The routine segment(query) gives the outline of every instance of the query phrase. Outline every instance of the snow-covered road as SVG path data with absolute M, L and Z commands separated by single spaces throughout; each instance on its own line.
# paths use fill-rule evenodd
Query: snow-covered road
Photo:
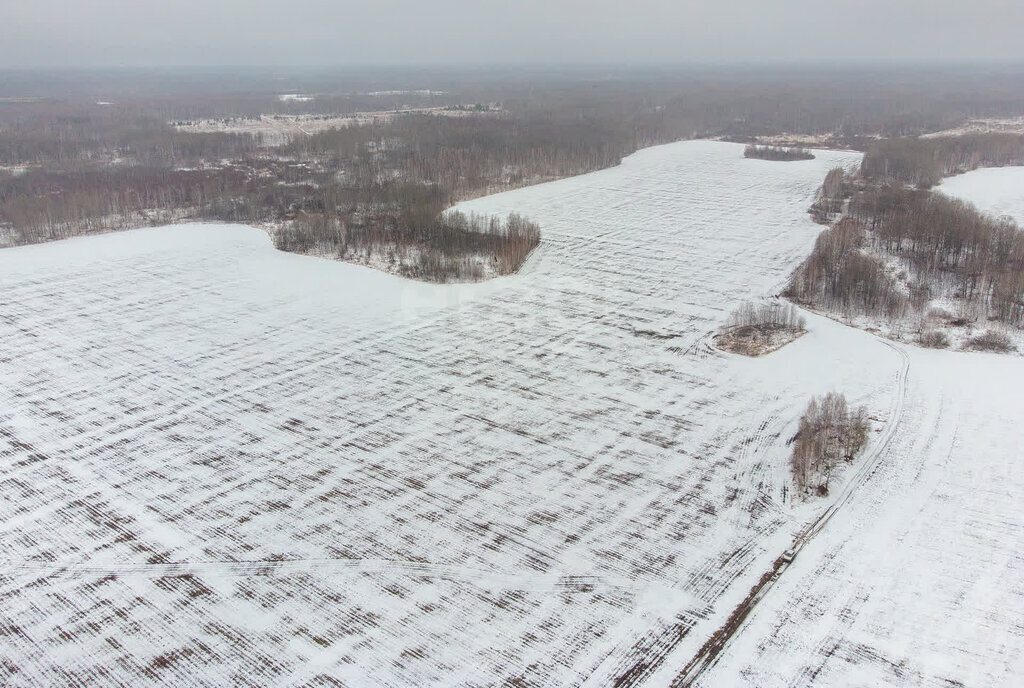
M 881 448 L 876 465 L 843 505 L 843 511 L 797 559 L 709 672 L 694 685 L 707 686 L 1019 686 L 1024 675 L 1024 508 L 1024 472 L 1020 463 L 1024 430 L 1020 390 L 1024 388 L 1024 365 L 1015 357 L 978 353 L 966 354 L 907 347 L 909 382 L 893 438 Z M 1024 222 L 1024 167 L 982 169 L 944 180 L 938 191 L 976 204 L 982 211 Z
M 811 315 L 809 335 L 760 360 L 715 353 L 706 338 L 741 298 L 774 292 L 820 231 L 804 212 L 827 169 L 856 156 L 823 152 L 813 161 L 784 164 L 743 159 L 741 145 L 694 141 L 643 150 L 614 169 L 472 201 L 466 210 L 525 213 L 543 224 L 544 240 L 521 275 L 479 285 L 427 286 L 350 265 L 275 252 L 261 231 L 241 227 L 187 226 L 124 233 L 0 251 L 0 596 L 0 678 L 11 686 L 86 683 L 206 685 L 666 685 L 787 546 L 827 505 L 789 503 L 787 442 L 809 395 L 838 389 L 871 409 L 882 437 L 900 387 L 901 356 L 871 335 Z M 792 575 L 837 559 L 821 541 L 839 537 L 863 507 L 858 495 L 799 556 Z M 894 472 L 876 510 L 900 502 L 911 463 L 887 448 L 868 484 Z M 960 414 L 951 389 L 942 408 L 919 401 L 943 428 Z M 750 671 L 740 655 L 713 668 L 740 682 Z M 910 399 L 927 398 L 914 362 Z M 789 572 L 762 604 L 780 605 Z M 739 639 L 752 644 L 764 627 L 754 624 Z M 943 458 L 930 451 L 916 460 L 926 466 Z M 1012 429 L 992 448 L 1007 452 Z M 900 434 L 893 446 L 928 438 Z M 991 359 L 950 354 L 949 362 Z

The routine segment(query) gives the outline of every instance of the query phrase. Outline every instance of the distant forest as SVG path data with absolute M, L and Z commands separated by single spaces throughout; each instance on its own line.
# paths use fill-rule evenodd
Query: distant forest
M 974 117 L 1008 117 L 1024 114 L 1024 73 L 731 72 L 727 70 L 626 72 L 451 73 L 381 70 L 370 72 L 296 72 L 283 81 L 252 71 L 233 75 L 165 72 L 53 74 L 0 72 L 0 245 L 32 243 L 88 233 L 189 219 L 244 222 L 268 227 L 283 250 L 325 252 L 425 279 L 472 279 L 515 269 L 538 228 L 531 224 L 526 236 L 507 229 L 506 221 L 470 221 L 449 232 L 441 214 L 459 200 L 611 166 L 643 146 L 696 137 L 717 137 L 748 143 L 781 134 L 817 137 L 821 144 L 866 150 L 865 175 L 880 160 L 885 177 L 927 184 L 936 178 L 931 159 L 944 172 L 956 151 L 932 156 L 900 138 L 879 155 L 877 137 L 905 137 L 948 128 Z M 1011 142 L 982 153 L 981 161 L 1015 159 Z M 498 233 L 469 242 L 465 233 Z
M 1024 164 L 1024 135 L 1004 133 L 989 133 L 927 138 L 909 138 L 903 137 L 880 140 L 871 144 L 866 151 L 861 169 L 867 179 L 882 181 L 896 181 L 926 189 L 936 184 L 944 177 L 982 167 Z

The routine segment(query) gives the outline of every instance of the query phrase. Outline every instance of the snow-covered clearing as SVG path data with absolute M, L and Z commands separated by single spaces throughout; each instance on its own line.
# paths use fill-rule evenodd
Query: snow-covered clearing
M 967 134 L 990 134 L 994 133 L 1013 134 L 1024 134 L 1024 117 L 1011 117 L 1009 118 L 989 118 L 971 119 L 956 127 L 922 135 L 921 138 L 933 138 L 951 136 L 959 136 Z
M 875 471 L 843 511 L 796 559 L 717 665 L 698 685 L 725 686 L 1018 686 L 1024 670 L 1024 572 L 1019 554 L 1024 550 L 1024 476 L 1020 464 L 1020 449 L 1024 444 L 1019 390 L 1024 386 L 1024 365 L 1016 358 L 912 349 L 907 399 L 896 436 Z
M 715 670 L 732 681 L 793 683 L 828 647 L 809 644 L 823 629 L 897 638 L 861 656 L 867 671 L 880 672 L 913 641 L 946 658 L 955 677 L 958 654 L 975 657 L 974 673 L 1005 681 L 1021 653 L 1020 576 L 1015 568 L 1024 511 L 1009 463 L 1022 440 L 1015 405 L 997 391 L 1019 374 L 1019 359 L 913 351 L 908 397 L 896 346 L 814 315 L 807 336 L 758 360 L 714 351 L 708 339 L 739 301 L 776 291 L 820 231 L 804 211 L 828 168 L 856 161 L 854 155 L 816 150 L 817 159 L 785 164 L 743 159 L 741 145 L 694 141 L 640 151 L 614 169 L 467 202 L 464 211 L 526 214 L 542 223 L 544 238 L 520 275 L 475 285 L 426 285 L 352 265 L 276 252 L 259 229 L 205 225 L 149 229 L 0 251 L 0 634 L 0 682 L 12 685 L 97 683 L 152 684 L 473 686 L 666 685 L 827 502 L 790 502 L 787 441 L 809 396 L 838 389 L 876 416 L 876 471 L 847 470 L 851 497 L 770 592 L 740 640 L 763 660 L 733 645 Z M 861 623 L 838 614 L 767 641 L 784 613 L 865 598 Z M 946 613 L 985 620 L 987 644 L 965 641 L 973 627 L 955 632 L 933 621 Z M 962 596 L 952 573 L 988 575 Z M 938 675 L 930 654 L 915 659 L 923 677 Z M 909 577 L 919 561 L 937 566 Z M 918 591 L 916 578 L 939 585 Z
M 471 106 L 464 109 L 453 109 L 437 107 L 407 108 L 383 111 L 370 111 L 328 115 L 314 114 L 289 115 L 285 114 L 267 114 L 251 117 L 214 118 L 174 121 L 170 123 L 178 131 L 194 133 L 233 133 L 260 136 L 265 145 L 280 146 L 297 137 L 307 136 L 333 129 L 389 123 L 397 117 L 409 115 L 426 115 L 438 117 L 458 117 L 491 116 L 501 113 L 500 109 L 475 110 Z
M 1014 219 L 1020 227 L 1024 228 L 1024 166 L 1010 166 L 1004 167 L 983 168 L 944 179 L 935 189 L 949 196 L 972 202 L 979 210 L 997 217 L 1008 216 Z

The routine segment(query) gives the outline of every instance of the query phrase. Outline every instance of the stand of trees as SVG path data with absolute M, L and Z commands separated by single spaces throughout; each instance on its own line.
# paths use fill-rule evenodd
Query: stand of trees
M 19 98 L 0 104 L 0 238 L 22 244 L 175 219 L 212 219 L 291 226 L 293 235 L 279 241 L 297 251 L 343 229 L 346 245 L 372 251 L 398 250 L 397 261 L 425 259 L 432 251 L 412 252 L 410 241 L 427 241 L 442 210 L 470 197 L 611 166 L 642 146 L 695 137 L 719 137 L 745 141 L 781 133 L 828 138 L 835 146 L 862 147 L 876 135 L 913 135 L 961 123 L 966 117 L 1018 115 L 1024 111 L 1024 73 L 983 74 L 914 73 L 913 79 L 887 74 L 670 71 L 618 74 L 561 72 L 524 77 L 519 73 L 441 75 L 431 72 L 303 73 L 287 89 L 316 96 L 301 100 L 278 98 L 282 83 L 255 73 L 226 76 L 182 73 L 7 75 L 4 90 Z M 265 135 L 230 132 L 237 119 L 295 115 L 322 118 L 363 112 L 382 116 L 351 119 L 351 126 L 308 132 L 300 127 Z M 202 133 L 181 131 L 175 122 L 218 121 L 227 130 Z M 442 240 L 468 246 L 459 233 L 441 232 Z M 829 194 L 825 214 L 836 212 Z
M 304 214 L 275 234 L 275 245 L 281 250 L 334 256 L 342 259 L 389 260 L 399 273 L 409 277 L 435 282 L 477 280 L 488 274 L 504 275 L 515 273 L 539 242 L 540 230 L 536 224 L 514 213 L 503 221 L 496 217 L 467 216 L 459 211 L 434 216 L 390 215 L 373 219 L 364 224 L 349 224 L 338 218 L 323 214 Z
M 898 317 L 906 311 L 906 301 L 898 286 L 886 270 L 881 260 L 862 251 L 867 242 L 866 231 L 856 220 L 844 219 L 818 236 L 812 254 L 799 266 L 790 279 L 785 295 L 799 302 L 818 308 L 853 314 L 862 313 L 875 316 Z
M 941 291 L 944 286 L 951 284 L 955 298 L 961 299 L 983 318 L 993 318 L 1014 326 L 1024 325 L 1024 233 L 1012 220 L 992 218 L 981 213 L 970 204 L 938 194 L 911 190 L 901 186 L 866 186 L 855 194 L 850 204 L 850 220 L 870 229 L 871 243 L 876 250 L 902 259 L 914 273 L 922 293 L 909 295 L 922 300 Z
M 891 155 L 895 151 L 927 151 L 923 159 L 939 165 L 936 170 L 957 169 L 994 160 L 1010 162 L 1021 137 L 978 135 L 952 141 L 943 138 L 877 143 L 875 159 L 866 155 L 859 179 L 853 179 L 838 169 L 830 171 L 810 213 L 824 223 L 846 211 L 842 219 L 819 236 L 811 254 L 793 275 L 785 293 L 799 302 L 822 309 L 894 319 L 909 315 L 925 320 L 927 302 L 939 296 L 957 299 L 970 321 L 996 320 L 1011 326 L 1024 326 L 1024 232 L 1011 219 L 988 217 L 969 204 L 907 184 L 925 179 L 916 161 L 905 168 L 895 161 L 912 159 Z M 920 332 L 918 339 L 924 346 L 940 346 L 949 341 L 936 332 Z M 988 337 L 978 342 L 979 349 L 990 342 L 998 349 L 996 338 Z
M 806 321 L 797 308 L 792 304 L 775 301 L 763 303 L 756 305 L 752 302 L 746 301 L 739 306 L 729 317 L 727 326 L 733 328 L 747 328 L 764 330 L 785 329 L 804 329 Z
M 878 181 L 895 181 L 927 189 L 936 184 L 944 177 L 986 166 L 998 166 L 1024 164 L 1024 135 L 992 133 L 928 138 L 900 138 L 882 139 L 873 143 L 867 148 L 860 170 L 866 179 Z
M 852 461 L 866 444 L 870 427 L 865 407 L 850 408 L 844 395 L 830 392 L 822 397 L 813 397 L 800 420 L 798 433 L 793 439 L 792 467 L 796 484 L 801 492 L 813 491 L 821 495 L 827 495 L 831 476 L 835 468 L 843 461 Z
M 816 157 L 808 150 L 801 148 L 796 148 L 766 145 L 749 144 L 744 148 L 744 157 L 776 161 L 786 161 L 811 160 Z

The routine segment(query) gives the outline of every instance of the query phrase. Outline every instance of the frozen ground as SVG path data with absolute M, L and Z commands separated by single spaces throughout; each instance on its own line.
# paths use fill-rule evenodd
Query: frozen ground
M 1020 449 L 1024 444 L 1019 391 L 1024 383 L 1024 367 L 1019 359 L 987 354 L 968 354 L 912 349 L 907 400 L 892 445 L 857 496 L 797 558 L 714 669 L 697 685 L 769 688 L 773 686 L 1019 686 L 1024 670 L 1024 509 Z
M 935 189 L 949 196 L 972 202 L 982 211 L 998 217 L 1008 216 L 1014 219 L 1024 229 L 1024 166 L 1010 166 L 1006 167 L 983 168 L 945 179 Z
M 1024 365 L 1020 360 L 988 354 L 964 354 L 911 348 L 906 402 L 893 440 L 860 492 L 802 553 L 765 600 L 714 670 L 704 675 L 697 685 L 716 686 L 1019 686 L 1024 672 L 1024 506 L 1020 500 L 1024 479 L 1019 460 L 1024 441 L 1019 390 L 1024 388 Z M 985 168 L 944 180 L 938 191 L 973 203 L 984 212 L 1012 217 L 1024 226 L 1024 167 Z
M 741 299 L 774 291 L 809 250 L 818 231 L 804 211 L 828 168 L 856 161 L 852 154 L 817 151 L 817 160 L 783 164 L 742 158 L 742 145 L 695 141 L 640 151 L 618 168 L 473 201 L 465 209 L 502 214 L 514 209 L 541 221 L 545 237 L 521 275 L 477 285 L 426 286 L 357 266 L 276 252 L 259 229 L 205 225 L 143 230 L 0 251 L 0 684 L 468 686 L 666 685 L 827 502 L 793 503 L 788 497 L 788 440 L 808 396 L 839 388 L 877 418 L 871 470 L 848 470 L 849 485 L 868 480 L 875 490 L 835 491 L 845 505 L 780 580 L 706 685 L 806 683 L 803 666 L 826 655 L 832 684 L 843 685 L 847 655 L 894 684 L 887 661 L 913 657 L 922 682 L 972 671 L 997 683 L 1020 672 L 1020 514 L 1010 461 L 1021 442 L 1013 400 L 984 392 L 991 377 L 1012 384 L 1016 360 L 914 351 L 908 392 L 904 353 L 869 335 L 811 315 L 806 337 L 756 361 L 712 351 L 708 337 Z M 846 635 L 875 653 L 829 654 L 812 640 Z M 796 610 L 818 619 L 813 629 L 774 633 Z M 934 622 L 948 611 L 962 625 L 956 630 Z M 864 611 L 849 623 L 846 605 Z

